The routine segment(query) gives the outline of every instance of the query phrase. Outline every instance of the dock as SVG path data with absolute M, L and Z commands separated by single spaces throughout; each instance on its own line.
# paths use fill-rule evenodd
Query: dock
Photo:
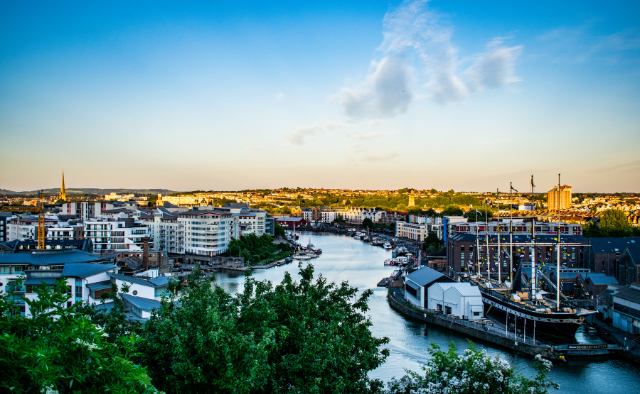
M 545 344 L 531 338 L 524 338 L 514 333 L 505 332 L 504 328 L 499 328 L 494 326 L 434 313 L 409 303 L 404 297 L 400 288 L 389 288 L 387 298 L 391 307 L 404 315 L 457 332 L 475 339 L 525 354 L 535 356 L 539 354 L 545 358 L 565 361 L 567 357 L 608 357 L 619 354 L 623 351 L 621 346 L 613 344 L 582 345 L 578 344 L 554 345 Z

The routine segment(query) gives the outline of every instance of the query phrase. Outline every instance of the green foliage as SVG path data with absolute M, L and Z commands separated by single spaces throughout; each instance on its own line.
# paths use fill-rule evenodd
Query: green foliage
M 310 265 L 300 271 L 301 280 L 296 283 L 288 272 L 282 283 L 274 287 L 268 281 L 258 282 L 250 277 L 246 279 L 243 293 L 233 297 L 217 286 L 213 290 L 208 282 L 199 281 L 199 269 L 193 273 L 177 307 L 173 298 L 163 299 L 161 309 L 147 322 L 142 333 L 139 361 L 148 368 L 156 386 L 169 392 L 228 393 L 323 393 L 327 392 L 356 393 L 378 392 L 383 383 L 368 378 L 367 373 L 382 364 L 388 355 L 388 350 L 379 348 L 389 340 L 374 338 L 370 331 L 371 322 L 364 315 L 368 309 L 367 302 L 372 293 L 369 289 L 358 297 L 357 290 L 344 282 L 340 285 L 330 284 L 321 276 L 314 281 L 314 268 Z
M 423 251 L 429 254 L 439 250 L 444 247 L 444 241 L 439 239 L 435 232 L 429 231 L 429 232 L 423 243 Z
M 600 226 L 602 230 L 607 232 L 609 236 L 616 237 L 622 237 L 630 235 L 632 231 L 632 227 L 627 218 L 627 216 L 624 211 L 619 210 L 615 209 L 610 209 L 603 212 L 600 217 Z
M 123 335 L 113 340 L 117 345 L 108 341 L 104 332 L 96 327 L 86 316 L 76 313 L 75 305 L 68 308 L 63 307 L 70 298 L 67 292 L 67 284 L 60 279 L 53 289 L 48 286 L 34 286 L 37 297 L 35 301 L 22 298 L 28 305 L 33 317 L 28 319 L 19 315 L 9 316 L 14 304 L 14 294 L 10 292 L 0 298 L 0 345 L 3 351 L 0 357 L 0 367 L 3 376 L 0 383 L 3 392 L 22 393 L 30 392 L 65 393 L 102 393 L 106 392 L 147 393 L 157 392 L 144 368 L 131 362 L 131 358 L 137 356 L 135 349 L 141 340 L 133 335 Z
M 286 232 L 284 228 L 284 227 L 277 223 L 275 223 L 274 232 L 275 237 L 284 237 L 286 236 Z
M 441 215 L 444 216 L 462 216 L 464 212 L 461 208 L 456 205 L 449 205 L 442 211 Z
M 548 393 L 550 389 L 559 389 L 559 385 L 552 382 L 546 377 L 552 363 L 538 355 L 532 365 L 536 372 L 535 378 L 530 379 L 518 373 L 505 361 L 498 358 L 491 359 L 484 351 L 477 351 L 472 342 L 462 355 L 457 355 L 455 346 L 452 342 L 447 352 L 443 351 L 434 343 L 429 351 L 431 358 L 423 369 L 424 375 L 408 370 L 406 375 L 399 379 L 393 379 L 388 384 L 386 394 L 408 394 L 421 392 L 437 394 L 445 393 L 452 394 L 500 393 L 515 394 L 523 394 L 527 393 L 542 394 Z
M 13 201 L 15 202 L 11 202 L 10 205 L 11 206 L 22 206 L 23 204 L 22 202 L 18 201 Z
M 338 215 L 334 220 L 333 223 L 336 223 L 345 224 L 346 222 L 343 216 L 342 215 Z
M 249 264 L 256 263 L 263 263 L 263 264 L 284 258 L 290 255 L 290 246 L 286 243 L 275 244 L 273 238 L 266 233 L 259 237 L 252 232 L 237 239 L 232 239 L 229 245 L 228 251 L 230 256 L 241 257 L 245 258 L 245 263 Z
M 494 215 L 491 209 L 487 208 L 485 217 L 485 210 L 483 209 L 478 209 L 477 212 L 474 208 L 468 212 L 467 212 L 462 215 L 466 218 L 468 218 L 468 222 L 477 222 L 475 221 L 482 222 L 487 221 L 487 219 L 491 219 Z
M 371 219 L 369 218 L 365 218 L 362 223 L 362 228 L 365 229 L 372 229 L 373 227 L 373 223 Z

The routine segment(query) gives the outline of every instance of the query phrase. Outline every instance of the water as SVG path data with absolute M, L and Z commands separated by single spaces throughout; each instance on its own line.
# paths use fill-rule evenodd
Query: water
M 321 257 L 310 261 L 315 267 L 316 275 L 321 274 L 330 281 L 338 283 L 344 281 L 361 290 L 372 289 L 373 293 L 369 303 L 370 308 L 368 312 L 373 323 L 372 332 L 377 337 L 387 336 L 390 340 L 387 346 L 391 353 L 385 364 L 370 373 L 371 377 L 377 378 L 387 381 L 392 377 L 401 377 L 406 369 L 420 371 L 420 366 L 427 362 L 430 343 L 434 343 L 445 349 L 452 340 L 459 349 L 465 349 L 469 345 L 465 337 L 447 330 L 407 318 L 391 309 L 386 299 L 386 288 L 377 288 L 377 284 L 382 278 L 388 277 L 395 268 L 383 266 L 383 261 L 391 256 L 391 252 L 378 247 L 374 247 L 346 236 L 302 233 L 300 242 L 306 244 L 310 239 L 313 244 L 323 250 Z M 618 394 L 636 392 L 640 386 L 640 366 L 621 360 L 603 360 L 590 362 L 581 361 L 565 363 L 555 362 L 550 374 L 551 379 L 561 385 L 560 393 L 614 393 Z M 528 367 L 532 360 L 501 349 L 476 343 L 477 348 L 486 350 L 492 356 L 499 356 L 508 361 L 519 370 L 528 375 L 534 372 Z M 258 280 L 268 280 L 275 284 L 279 283 L 287 271 L 299 279 L 297 263 L 265 270 L 254 270 L 254 278 Z M 229 292 L 235 293 L 242 290 L 244 282 L 244 274 L 232 272 L 218 272 L 216 276 L 216 283 Z M 591 338 L 577 338 L 589 342 Z

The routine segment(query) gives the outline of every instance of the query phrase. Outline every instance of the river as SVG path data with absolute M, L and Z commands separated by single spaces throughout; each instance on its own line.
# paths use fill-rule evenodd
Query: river
M 383 267 L 383 261 L 390 256 L 391 252 L 342 235 L 318 234 L 308 234 L 302 233 L 300 243 L 305 244 L 310 241 L 324 251 L 321 257 L 311 261 L 315 268 L 316 275 L 321 274 L 330 281 L 338 283 L 344 281 L 361 290 L 372 289 L 374 294 L 370 299 L 368 313 L 373 323 L 371 330 L 376 337 L 387 336 L 391 341 L 386 345 L 390 350 L 390 355 L 382 366 L 370 372 L 370 376 L 386 381 L 404 375 L 404 368 L 418 371 L 428 358 L 429 343 L 434 343 L 445 349 L 451 341 L 461 350 L 469 346 L 465 337 L 444 329 L 406 318 L 391 308 L 386 299 L 386 288 L 377 288 L 377 284 L 382 278 L 387 277 L 393 272 L 393 267 Z M 614 393 L 619 394 L 636 392 L 640 386 L 640 367 L 625 360 L 572 361 L 567 363 L 555 362 L 549 377 L 561 386 L 560 393 Z M 511 365 L 528 375 L 533 372 L 528 366 L 531 360 L 500 348 L 476 344 L 477 349 L 486 349 L 491 356 L 498 356 L 510 362 Z M 254 270 L 254 278 L 258 280 L 269 280 L 275 285 L 282 280 L 285 272 L 289 271 L 295 278 L 299 278 L 297 262 L 291 264 L 266 270 Z M 221 271 L 216 274 L 216 284 L 232 294 L 242 290 L 245 275 L 235 272 Z

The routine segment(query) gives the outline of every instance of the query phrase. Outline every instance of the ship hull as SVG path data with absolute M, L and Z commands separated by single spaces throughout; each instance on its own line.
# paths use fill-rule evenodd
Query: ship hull
M 565 338 L 573 338 L 576 332 L 582 324 L 583 319 L 579 316 L 573 313 L 555 313 L 549 314 L 541 312 L 535 312 L 523 307 L 519 307 L 507 302 L 485 291 L 481 291 L 486 313 L 507 322 L 509 327 L 512 325 L 519 330 L 525 329 L 528 334 L 532 334 L 535 326 L 536 333 L 542 333 Z

